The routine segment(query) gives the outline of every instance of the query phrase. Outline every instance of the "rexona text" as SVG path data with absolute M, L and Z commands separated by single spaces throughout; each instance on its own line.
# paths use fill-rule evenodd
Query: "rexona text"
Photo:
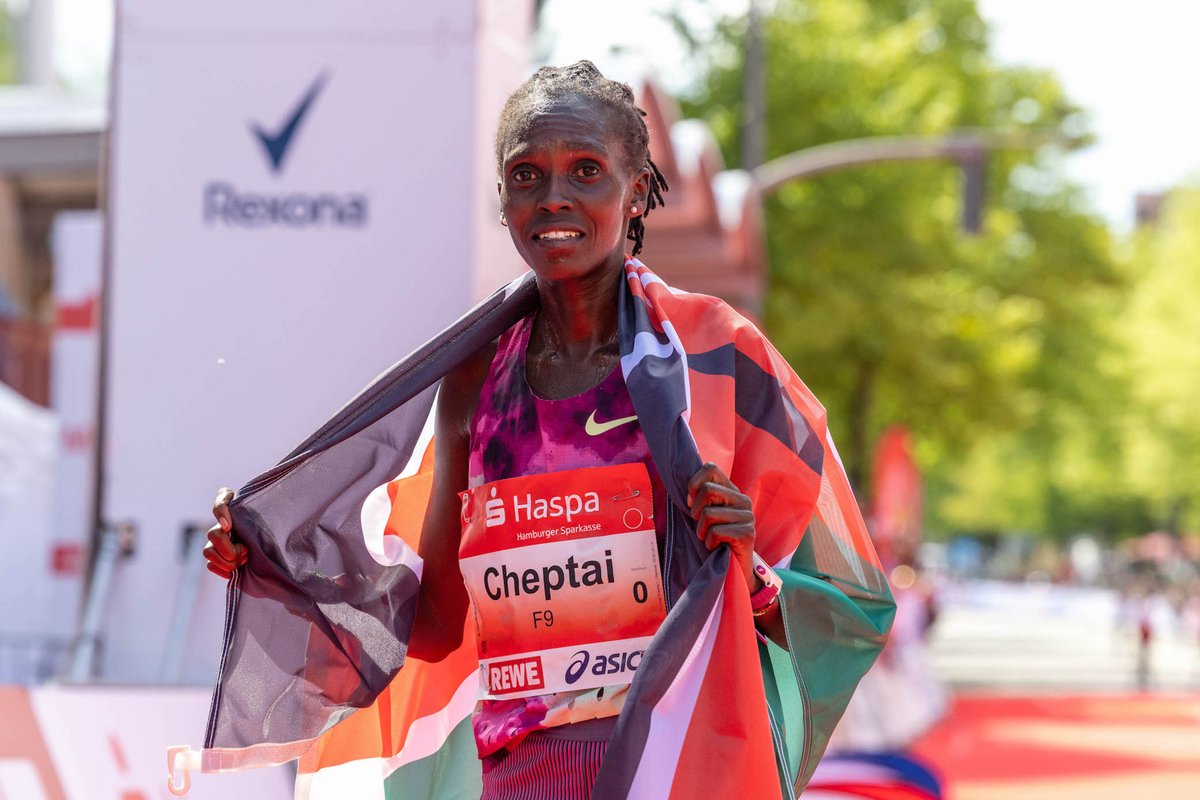
M 241 191 L 229 183 L 217 181 L 208 183 L 204 188 L 203 217 L 207 224 L 221 223 L 233 227 L 256 228 L 278 226 L 294 228 L 328 227 L 363 228 L 368 223 L 368 199 L 363 194 L 326 192 L 312 193 L 269 194 Z
M 595 492 L 587 492 L 583 494 L 572 494 L 547 498 L 536 497 L 527 493 L 524 497 L 514 496 L 510 498 L 514 524 L 525 521 L 564 517 L 566 522 L 570 522 L 576 514 L 599 512 L 599 495 Z M 491 527 L 506 523 L 505 503 L 503 498 L 493 498 L 485 504 L 486 526 Z
M 578 561 L 571 555 L 563 565 L 554 564 L 542 566 L 540 570 L 531 568 L 520 571 L 512 571 L 505 565 L 489 567 L 484 571 L 484 588 L 488 596 L 493 600 L 542 592 L 546 600 L 551 600 L 554 592 L 568 586 L 572 588 L 601 585 L 614 582 L 614 568 L 610 550 L 604 550 L 604 561 L 596 560 Z

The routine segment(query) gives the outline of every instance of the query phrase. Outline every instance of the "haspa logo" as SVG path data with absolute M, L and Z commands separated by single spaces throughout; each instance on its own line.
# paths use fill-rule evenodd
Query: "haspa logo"
M 589 491 L 582 494 L 569 494 L 544 498 L 527 493 L 522 496 L 511 496 L 514 522 L 563 518 L 569 523 L 574 517 L 584 513 L 597 513 L 600 507 L 598 492 Z M 492 498 L 485 503 L 486 527 L 492 527 L 504 523 L 507 517 L 504 498 L 497 498 L 495 487 L 491 493 Z
M 588 671 L 597 676 L 612 676 L 637 670 L 645 650 L 639 650 L 592 656 L 588 650 L 579 650 L 573 657 L 564 674 L 567 685 L 575 684 Z
M 491 498 L 485 504 L 485 515 L 486 513 L 485 527 L 492 527 L 504 524 L 506 517 L 505 507 L 503 498 L 496 498 L 497 489 L 494 486 L 491 490 Z
M 363 193 L 338 191 L 248 191 L 239 188 L 229 181 L 215 180 L 205 184 L 203 195 L 203 218 L 208 225 L 221 224 L 228 227 L 251 228 L 275 227 L 296 228 L 330 227 L 361 228 L 366 226 L 368 217 L 368 199 Z M 316 102 L 331 79 L 327 71 L 318 75 L 277 124 L 267 127 L 256 121 L 249 124 L 249 130 L 262 149 L 268 171 L 277 177 L 281 176 L 285 162 L 295 147 L 302 125 L 310 116 Z

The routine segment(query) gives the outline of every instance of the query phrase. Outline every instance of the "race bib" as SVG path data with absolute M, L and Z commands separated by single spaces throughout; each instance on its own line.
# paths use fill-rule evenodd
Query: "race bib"
M 659 566 L 650 478 L 644 463 L 580 469 L 494 481 L 463 492 L 460 566 L 470 597 L 476 625 L 483 693 L 487 699 L 506 699 L 631 682 L 644 650 L 665 617 L 666 609 Z

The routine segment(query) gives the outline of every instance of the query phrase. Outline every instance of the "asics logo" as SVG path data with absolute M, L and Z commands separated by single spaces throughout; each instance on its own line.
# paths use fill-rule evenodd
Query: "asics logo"
M 564 678 L 567 684 L 573 684 L 580 680 L 584 673 L 589 670 L 594 676 L 610 676 L 636 671 L 641 661 L 645 651 L 639 650 L 607 654 L 598 654 L 593 658 L 592 653 L 587 650 L 580 650 L 573 655 L 572 660 L 565 671 Z
M 595 436 L 601 435 L 621 425 L 638 420 L 637 415 L 628 416 L 604 422 L 598 422 L 595 418 L 597 412 L 593 411 L 585 423 L 585 430 L 588 435 Z

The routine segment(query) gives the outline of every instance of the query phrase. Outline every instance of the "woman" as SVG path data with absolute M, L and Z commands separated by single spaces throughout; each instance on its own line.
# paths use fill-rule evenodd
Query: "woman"
M 551 676 L 554 654 L 597 643 L 645 642 L 658 628 L 707 553 L 726 545 L 731 559 L 724 590 L 745 594 L 734 614 L 748 613 L 758 633 L 794 653 L 793 661 L 828 658 L 826 644 L 800 648 L 785 628 L 779 590 L 786 584 L 756 553 L 759 516 L 768 518 L 772 564 L 796 551 L 807 523 L 828 533 L 831 515 L 812 515 L 819 496 L 843 489 L 824 447 L 819 408 L 757 331 L 716 299 L 671 294 L 639 263 L 624 254 L 627 239 L 640 252 L 646 216 L 668 188 L 648 153 L 648 132 L 628 86 L 605 79 L 590 62 L 540 70 L 508 99 L 496 137 L 501 219 L 535 279 L 539 306 L 495 341 L 445 374 L 437 400 L 433 484 L 419 543 L 422 574 L 407 655 L 434 663 L 461 644 L 461 620 L 472 606 L 485 685 L 472 721 L 483 770 L 483 798 L 589 797 L 629 694 L 634 661 L 653 659 L 644 643 L 618 670 L 587 668 L 588 649 L 574 650 L 575 660 Z M 881 643 L 888 597 L 880 577 L 859 572 L 853 588 L 881 605 L 879 618 L 859 632 L 826 610 L 813 617 L 857 648 L 850 689 Z M 563 511 L 604 516 L 604 501 L 642 503 L 623 511 L 625 524 L 579 535 L 581 525 L 514 529 L 522 514 L 538 516 L 533 500 L 519 501 L 524 481 L 562 502 L 545 505 L 539 520 Z M 654 336 L 677 343 L 685 381 L 683 414 L 659 417 L 661 404 L 647 399 L 668 381 L 653 379 L 655 360 L 643 350 Z M 211 572 L 227 577 L 247 560 L 246 547 L 233 539 L 229 489 L 219 492 L 205 555 Z M 804 763 L 786 769 L 804 780 L 849 694 L 833 699 L 825 716 L 806 706 Z M 691 386 L 709 386 L 712 406 L 727 406 L 730 419 L 696 430 L 705 413 L 690 402 Z M 541 652 L 536 684 L 516 686 L 507 654 Z M 701 556 L 672 553 L 673 521 L 683 510 Z M 520 605 L 529 600 L 562 602 L 553 632 L 539 607 Z M 710 372 L 688 366 L 689 346 L 711 335 L 719 345 L 691 358 Z M 832 555 L 809 554 L 825 593 Z M 694 317 L 690 341 L 678 339 L 676 328 Z M 732 469 L 754 485 L 743 493 L 729 474 Z M 563 632 L 572 619 L 585 619 L 587 631 Z M 634 334 L 632 318 L 649 313 L 645 330 Z M 526 547 L 522 540 L 541 535 L 559 540 Z M 605 613 L 588 617 L 600 596 Z M 705 447 L 722 455 L 702 463 Z M 504 491 L 518 498 L 505 512 Z M 631 585 L 636 603 L 620 601 Z M 870 549 L 860 531 L 854 547 Z M 859 553 L 870 571 L 874 555 Z M 766 380 L 766 396 L 752 385 Z M 751 495 L 769 500 L 758 508 Z

